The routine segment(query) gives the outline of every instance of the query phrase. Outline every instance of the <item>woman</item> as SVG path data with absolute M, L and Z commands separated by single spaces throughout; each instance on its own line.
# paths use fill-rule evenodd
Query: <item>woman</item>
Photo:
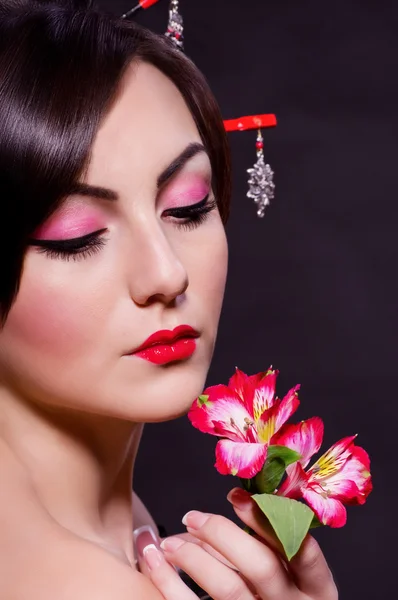
M 227 270 L 227 247 L 223 224 L 227 217 L 230 188 L 228 151 L 221 115 L 207 85 L 192 63 L 164 39 L 133 25 L 93 11 L 85 1 L 54 2 L 0 1 L 0 194 L 6 231 L 2 237 L 0 364 L 0 466 L 1 470 L 0 531 L 0 598 L 20 600 L 85 599 L 109 600 L 152 599 L 189 600 L 195 596 L 179 577 L 172 565 L 184 569 L 213 599 L 336 599 L 336 589 L 324 558 L 315 541 L 309 536 L 295 560 L 287 567 L 249 497 L 235 492 L 229 496 L 239 517 L 258 533 L 256 540 L 225 517 L 192 512 L 183 518 L 191 537 L 177 536 L 160 543 L 141 527 L 134 551 L 133 530 L 152 520 L 130 489 L 143 423 L 169 420 L 184 414 L 203 387 L 214 347 Z

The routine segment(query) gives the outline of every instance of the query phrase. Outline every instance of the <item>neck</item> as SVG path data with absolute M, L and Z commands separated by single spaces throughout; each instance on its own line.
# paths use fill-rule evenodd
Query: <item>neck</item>
M 132 486 L 133 469 L 143 426 L 109 417 L 79 413 L 37 406 L 2 389 L 0 393 L 0 436 L 26 470 L 28 478 L 41 502 L 50 515 L 64 528 L 78 536 L 105 547 L 127 559 L 130 564 L 134 564 Z

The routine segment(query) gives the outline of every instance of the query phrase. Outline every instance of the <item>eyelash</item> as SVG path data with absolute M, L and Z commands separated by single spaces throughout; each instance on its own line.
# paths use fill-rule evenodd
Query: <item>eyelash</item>
M 39 240 L 32 241 L 30 244 L 38 248 L 38 252 L 42 253 L 53 259 L 60 258 L 64 260 L 78 260 L 86 258 L 95 254 L 105 245 L 106 241 L 101 236 L 108 230 L 102 229 L 81 237 L 72 239 L 55 241 Z
M 168 209 L 162 214 L 165 216 L 170 216 L 178 219 L 179 220 L 184 220 L 184 222 L 179 222 L 173 221 L 178 227 L 187 230 L 195 229 L 205 222 L 211 212 L 216 209 L 217 203 L 215 199 L 209 200 L 210 194 L 208 194 L 203 200 L 196 204 L 190 206 Z
M 106 241 L 102 236 L 108 229 L 103 229 L 81 237 L 72 239 L 55 241 L 49 240 L 32 240 L 31 245 L 37 247 L 38 252 L 42 253 L 52 259 L 56 259 L 60 258 L 67 261 L 72 260 L 81 260 L 94 255 L 105 245 Z M 164 211 L 163 216 L 172 217 L 185 222 L 172 221 L 180 228 L 186 230 L 192 230 L 198 227 L 205 222 L 209 214 L 216 208 L 217 204 L 215 199 L 209 200 L 209 194 L 203 200 L 196 204 L 190 206 L 178 208 L 168 209 Z

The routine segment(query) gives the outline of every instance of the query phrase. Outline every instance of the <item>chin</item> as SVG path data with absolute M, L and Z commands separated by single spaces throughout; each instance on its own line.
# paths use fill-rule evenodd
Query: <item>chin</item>
M 173 363 L 160 367 L 156 367 L 152 374 L 146 373 L 146 377 L 134 382 L 131 386 L 124 388 L 119 396 L 120 400 L 113 403 L 114 407 L 119 409 L 118 417 L 131 421 L 142 422 L 159 422 L 172 420 L 184 416 L 189 410 L 195 399 L 203 392 L 209 367 L 211 361 L 197 361 L 193 363 L 181 361 Z

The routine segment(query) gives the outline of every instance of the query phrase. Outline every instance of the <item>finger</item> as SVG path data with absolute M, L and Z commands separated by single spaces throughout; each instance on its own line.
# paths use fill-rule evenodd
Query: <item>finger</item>
M 180 537 L 164 539 L 161 545 L 167 559 L 180 568 L 186 573 L 203 589 L 215 600 L 223 600 L 235 598 L 239 598 L 239 600 L 253 600 L 254 596 L 240 576 L 236 571 L 231 569 L 204 550 L 200 545 L 188 542 Z
M 160 549 L 158 541 L 151 527 L 144 526 L 135 532 L 135 543 L 140 570 L 147 576 L 161 593 L 166 600 L 198 600 L 197 596 L 186 586 L 179 576 L 175 568 L 167 562 L 164 555 Z
M 168 563 L 163 554 L 155 545 L 148 545 L 143 551 L 144 559 L 146 563 L 150 578 L 153 583 L 162 594 L 166 600 L 199 600 L 193 591 L 189 589 L 179 576 L 175 569 Z
M 194 536 L 188 533 L 181 533 L 176 536 L 171 536 L 163 539 L 171 539 L 171 537 L 176 537 L 192 543 L 197 545 L 201 547 L 209 554 L 230 568 L 237 571 L 236 567 L 229 561 L 223 556 L 208 544 L 200 540 Z M 255 590 L 251 583 L 240 573 L 240 575 L 250 590 L 255 594 Z
M 312 536 L 308 535 L 305 539 L 300 550 L 291 561 L 286 563 L 289 570 L 292 574 L 297 586 L 303 593 L 320 597 L 332 598 L 336 597 L 336 587 L 332 575 L 325 558 L 317 542 Z M 260 536 L 265 538 L 266 542 L 284 555 L 283 547 L 277 539 L 268 521 L 248 493 L 240 488 L 236 488 L 229 493 L 228 498 L 233 505 L 236 513 L 243 522 L 250 527 Z
M 154 528 L 149 525 L 145 525 L 134 530 L 133 534 L 135 550 L 136 560 L 138 566 L 141 573 L 145 575 L 149 576 L 149 570 L 146 562 L 144 559 L 143 551 L 145 547 L 149 546 L 151 544 L 155 546 L 160 550 L 160 540 L 158 535 Z
M 204 514 L 197 511 L 191 511 L 184 517 L 183 522 L 187 527 L 187 531 L 210 545 L 219 552 L 237 568 L 239 572 L 253 584 L 260 595 L 268 600 L 292 597 L 287 595 L 292 593 L 296 588 L 276 553 L 267 546 L 248 534 L 227 518 L 217 515 Z
M 295 578 L 298 588 L 305 594 L 311 597 L 324 598 L 330 600 L 337 600 L 338 594 L 334 580 L 325 558 L 316 540 L 312 536 L 307 535 L 298 553 L 290 562 L 290 568 Z
M 232 505 L 238 517 L 248 526 L 272 549 L 285 558 L 285 553 L 283 547 L 269 522 L 256 503 L 251 498 L 251 494 L 240 488 L 233 488 L 226 497 Z
M 208 553 L 213 556 L 218 560 L 230 568 L 237 570 L 235 566 L 216 550 L 211 546 L 189 533 L 183 532 L 175 536 L 171 536 L 163 539 L 169 539 L 172 537 L 177 537 L 186 541 L 197 545 L 201 547 Z

